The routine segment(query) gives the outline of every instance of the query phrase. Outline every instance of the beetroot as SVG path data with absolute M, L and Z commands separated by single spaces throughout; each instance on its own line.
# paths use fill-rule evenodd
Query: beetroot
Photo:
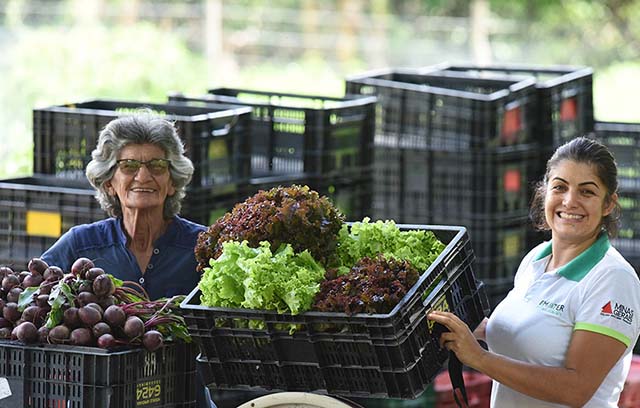
M 153 352 L 160 348 L 163 344 L 163 337 L 161 333 L 155 330 L 150 330 L 144 333 L 142 342 L 145 348 L 149 351 Z
M 25 343 L 32 343 L 38 341 L 38 330 L 36 326 L 30 322 L 26 321 L 15 327 L 15 331 L 17 339 Z
M 106 296 L 108 297 L 100 298 L 98 300 L 98 304 L 103 308 L 101 309 L 106 310 L 109 306 L 114 305 L 116 301 L 114 297 L 112 296 Z
M 36 301 L 36 305 L 42 308 L 50 307 L 49 306 L 48 301 L 49 295 L 47 294 L 41 294 L 37 296 Z
M 101 297 L 113 295 L 115 292 L 115 286 L 113 282 L 109 276 L 105 274 L 97 276 L 93 282 L 93 291 L 96 295 Z
M 20 319 L 21 315 L 21 313 L 18 309 L 18 304 L 14 302 L 10 302 L 6 304 L 5 305 L 3 309 L 3 317 L 9 321 L 11 322 L 15 322 Z
M 3 317 L 0 317 L 0 328 L 9 327 L 13 327 L 13 324 L 8 320 Z
M 115 305 L 111 305 L 105 310 L 104 315 L 104 320 L 113 327 L 120 327 L 124 325 L 127 318 L 125 313 L 120 306 Z
M 100 313 L 101 318 L 101 320 L 104 313 L 103 308 L 97 303 L 90 303 L 85 306 L 87 307 L 91 307 L 95 309 Z
M 63 316 L 63 320 L 64 324 L 70 328 L 75 328 L 79 326 L 81 322 L 79 316 L 78 312 L 78 308 L 72 307 L 70 307 L 64 311 Z
M 63 325 L 59 325 L 50 329 L 48 337 L 49 342 L 53 344 L 61 344 L 66 343 L 70 336 L 70 330 L 67 326 Z
M 88 346 L 92 344 L 93 340 L 93 335 L 90 329 L 86 328 L 77 328 L 72 331 L 69 338 L 72 345 L 83 346 Z
M 35 305 L 31 305 L 24 309 L 22 313 L 22 320 L 34 323 L 37 327 L 41 327 L 44 321 L 45 314 L 40 307 Z
M 135 316 L 129 316 L 126 320 L 124 326 L 124 332 L 126 336 L 130 339 L 134 339 L 140 337 L 144 334 L 144 323 L 139 317 Z
M 96 303 L 98 300 L 97 296 L 93 293 L 89 292 L 80 292 L 76 297 L 76 299 L 80 305 L 81 306 L 85 306 L 90 303 Z
M 49 266 L 46 262 L 39 258 L 32 258 L 29 262 L 27 268 L 32 274 L 43 275 L 45 271 Z
M 48 338 L 49 332 L 50 330 L 45 326 L 43 326 L 39 328 L 37 332 L 38 334 L 38 342 L 43 344 L 48 342 Z
M 15 287 L 11 289 L 7 295 L 7 301 L 9 302 L 13 302 L 18 303 L 19 297 L 20 295 L 23 291 L 23 289 L 19 287 Z
M 12 327 L 4 327 L 0 328 L 0 339 L 11 339 L 12 331 Z
M 117 344 L 115 339 L 112 334 L 106 333 L 105 333 L 98 338 L 97 343 L 98 347 L 108 349 L 106 348 L 111 348 L 116 346 Z
M 94 326 L 97 323 L 102 319 L 102 315 L 96 308 L 88 306 L 84 306 L 78 309 L 78 315 L 81 322 L 83 326 L 88 327 Z
M 103 322 L 98 322 L 93 326 L 92 331 L 95 337 L 98 338 L 105 334 L 111 334 L 111 328 L 107 323 Z
M 45 270 L 43 274 L 43 278 L 48 281 L 56 281 L 60 279 L 64 276 L 64 273 L 61 268 L 60 268 L 56 266 L 51 266 Z
M 36 274 L 30 273 L 23 279 L 22 283 L 22 287 L 38 287 L 43 281 L 43 275 L 39 274 Z
M 20 280 L 18 276 L 11 274 L 13 275 L 8 275 L 3 278 L 2 281 L 2 287 L 7 293 L 13 288 L 20 285 Z
M 105 274 L 105 272 L 102 268 L 98 267 L 93 267 L 86 272 L 85 278 L 91 281 L 95 280 L 99 275 Z
M 80 257 L 74 261 L 71 267 L 71 273 L 74 275 L 84 279 L 87 271 L 95 266 L 93 262 L 89 259 L 84 257 Z
M 4 278 L 5 276 L 14 274 L 14 272 L 10 267 L 6 266 L 0 266 L 0 280 Z

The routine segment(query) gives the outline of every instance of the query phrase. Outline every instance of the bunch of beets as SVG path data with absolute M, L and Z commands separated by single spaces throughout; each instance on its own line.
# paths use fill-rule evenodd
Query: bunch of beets
M 73 264 L 70 273 L 65 273 L 58 266 L 50 266 L 38 258 L 32 258 L 28 264 L 28 271 L 16 272 L 5 266 L 0 266 L 0 277 L 2 281 L 0 291 L 0 339 L 10 339 L 28 343 L 67 344 L 81 346 L 96 346 L 108 349 L 123 345 L 142 345 L 150 351 L 155 351 L 163 345 L 167 325 L 182 325 L 179 331 L 186 333 L 183 319 L 172 312 L 176 305 L 174 299 L 151 302 L 141 287 L 134 288 L 137 284 L 117 280 L 86 258 L 79 258 Z

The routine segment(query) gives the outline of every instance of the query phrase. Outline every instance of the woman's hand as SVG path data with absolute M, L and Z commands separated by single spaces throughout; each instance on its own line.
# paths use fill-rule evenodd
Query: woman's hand
M 475 336 L 464 322 L 452 313 L 440 311 L 432 311 L 427 316 L 428 319 L 441 324 L 448 328 L 449 332 L 442 333 L 440 337 L 440 346 L 448 349 L 454 352 L 460 361 L 465 365 L 475 368 L 476 364 L 484 355 L 485 351 L 478 343 Z

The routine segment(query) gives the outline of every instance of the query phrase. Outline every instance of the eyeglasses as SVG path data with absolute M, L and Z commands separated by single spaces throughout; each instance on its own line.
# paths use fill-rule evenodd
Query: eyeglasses
M 171 161 L 167 159 L 153 159 L 146 161 L 141 161 L 134 159 L 121 159 L 116 161 L 116 163 L 121 172 L 127 175 L 136 175 L 140 168 L 144 165 L 152 175 L 156 175 L 157 176 L 165 174 L 170 167 Z

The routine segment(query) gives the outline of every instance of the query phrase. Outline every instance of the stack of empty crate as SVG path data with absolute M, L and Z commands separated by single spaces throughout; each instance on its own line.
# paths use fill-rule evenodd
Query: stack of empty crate
M 210 90 L 205 96 L 170 95 L 171 103 L 185 103 L 190 106 L 207 106 L 211 103 L 226 103 L 247 106 L 252 108 L 251 167 L 251 179 L 243 192 L 246 197 L 260 190 L 280 185 L 298 184 L 306 185 L 331 198 L 349 220 L 359 220 L 370 214 L 373 148 L 376 102 L 376 97 L 355 97 L 339 98 L 241 89 L 220 88 Z
M 590 69 L 518 67 L 487 67 L 440 65 L 421 69 L 389 70 L 365 73 L 347 79 L 347 94 L 376 95 L 379 100 L 375 141 L 373 211 L 375 218 L 390 218 L 406 223 L 463 225 L 468 228 L 476 257 L 477 276 L 485 281 L 494 306 L 511 286 L 513 276 L 522 257 L 540 237 L 531 234 L 528 213 L 533 184 L 541 177 L 546 159 L 555 146 L 591 129 L 593 121 L 591 89 L 592 74 Z
M 186 155 L 194 162 L 195 172 L 183 205 L 182 215 L 197 222 L 206 223 L 221 211 L 227 211 L 237 200 L 241 189 L 250 177 L 250 108 L 218 104 L 203 108 L 175 105 L 103 100 L 95 100 L 81 103 L 57 106 L 33 110 L 34 156 L 34 176 L 28 178 L 5 180 L 0 183 L 0 264 L 10 265 L 17 269 L 24 268 L 31 257 L 38 256 L 62 234 L 74 225 L 91 222 L 107 217 L 93 197 L 95 192 L 90 186 L 84 174 L 85 166 L 91 159 L 91 152 L 96 146 L 99 132 L 109 121 L 143 107 L 174 121 L 186 148 Z
M 640 273 L 640 123 L 634 123 L 596 122 L 594 136 L 610 148 L 617 162 L 619 186 L 618 194 L 621 211 L 620 229 L 617 238 L 611 242 L 634 267 Z

